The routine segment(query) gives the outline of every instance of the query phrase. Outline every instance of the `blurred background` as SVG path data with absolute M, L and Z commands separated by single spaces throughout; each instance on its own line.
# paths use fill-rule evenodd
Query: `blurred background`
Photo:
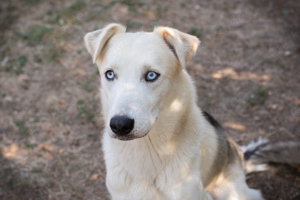
M 127 31 L 152 31 L 155 26 L 169 26 L 196 36 L 202 41 L 196 55 L 188 65 L 188 71 L 196 83 L 199 99 L 198 103 L 201 108 L 211 113 L 223 126 L 238 144 L 243 145 L 260 136 L 274 141 L 281 140 L 300 140 L 300 1 L 294 0 L 193 0 L 139 1 L 125 0 L 121 1 L 95 0 L 56 1 L 28 0 L 1 0 L 0 7 L 0 200 L 83 200 L 109 200 L 105 185 L 105 170 L 101 148 L 101 140 L 103 125 L 98 91 L 100 82 L 97 68 L 84 47 L 83 37 L 87 32 L 99 29 L 111 22 L 116 22 L 127 26 Z M 270 171 L 250 175 L 248 182 L 251 187 L 262 190 L 265 198 L 280 200 L 300 199 L 300 167 L 295 165 L 291 166 L 280 165 L 272 167 Z

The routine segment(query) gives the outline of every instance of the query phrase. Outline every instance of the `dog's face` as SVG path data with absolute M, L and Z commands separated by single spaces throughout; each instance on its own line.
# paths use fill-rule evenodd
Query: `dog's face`
M 121 33 L 112 38 L 109 42 L 99 70 L 101 77 L 101 95 L 103 104 L 104 114 L 107 118 L 106 122 L 107 132 L 113 137 L 124 140 L 142 137 L 148 133 L 158 116 L 159 109 L 163 103 L 165 96 L 168 92 L 170 81 L 168 76 L 172 76 L 176 70 L 176 61 L 174 56 L 159 36 L 154 34 L 136 33 Z
M 117 24 L 112 24 L 100 30 L 86 34 L 85 40 L 88 50 L 91 54 L 98 65 L 101 79 L 101 95 L 103 111 L 106 127 L 106 131 L 111 137 L 123 140 L 128 140 L 143 137 L 150 131 L 155 122 L 158 117 L 159 112 L 168 101 L 173 92 L 174 88 L 173 80 L 181 71 L 185 67 L 185 63 L 192 57 L 199 43 L 198 39 L 194 37 L 180 32 L 174 29 L 160 27 L 155 29 L 153 33 L 146 33 L 142 32 L 134 33 L 125 33 L 125 28 Z

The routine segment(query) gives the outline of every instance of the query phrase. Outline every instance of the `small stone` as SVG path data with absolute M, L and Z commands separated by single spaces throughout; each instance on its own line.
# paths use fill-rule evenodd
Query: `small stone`
M 70 131 L 68 130 L 66 130 L 62 133 L 65 135 L 69 135 L 70 133 Z
M 194 8 L 196 9 L 194 10 L 199 10 L 200 9 L 200 5 L 196 5 Z
M 10 57 L 5 56 L 7 57 L 3 57 L 5 58 L 1 61 L 1 65 L 3 66 L 8 62 L 9 58 Z
M 260 135 L 266 135 L 266 132 L 265 131 L 260 129 L 259 131 L 258 131 Z
M 270 107 L 272 107 L 273 110 L 274 108 L 274 110 L 278 108 L 278 105 L 274 104 Z
M 59 73 L 55 73 L 55 77 L 60 78 L 61 76 L 61 74 Z
M 53 95 L 49 95 L 45 100 L 45 103 L 47 107 L 52 107 L 56 105 L 59 100 L 57 96 Z
M 3 102 L 12 102 L 13 100 L 14 99 L 10 96 L 6 96 L 3 100 L 5 101 Z
M 291 54 L 291 52 L 289 51 L 285 51 L 284 54 L 286 56 L 290 56 Z
M 29 80 L 28 76 L 24 74 L 22 74 L 18 76 L 18 81 L 21 82 L 25 82 Z

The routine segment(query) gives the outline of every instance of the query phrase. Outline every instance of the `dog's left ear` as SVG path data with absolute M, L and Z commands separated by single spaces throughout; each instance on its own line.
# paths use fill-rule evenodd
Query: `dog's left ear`
M 102 29 L 95 31 L 87 33 L 84 38 L 85 43 L 88 51 L 91 55 L 93 58 L 93 62 L 94 64 L 97 60 L 101 52 L 104 48 L 108 41 L 116 34 L 120 33 L 124 33 L 126 30 L 126 28 L 119 24 L 113 23 L 108 25 Z
M 186 68 L 186 63 L 193 57 L 197 49 L 200 42 L 198 38 L 194 36 L 184 33 L 172 28 L 164 27 L 157 27 L 154 29 L 154 33 L 156 33 L 160 35 L 172 51 L 182 67 L 182 68 Z

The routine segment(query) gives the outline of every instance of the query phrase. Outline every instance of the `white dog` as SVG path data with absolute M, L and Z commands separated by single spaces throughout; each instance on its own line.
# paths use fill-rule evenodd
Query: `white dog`
M 102 29 L 88 33 L 85 37 L 86 46 L 94 61 L 98 65 L 101 78 L 101 95 L 105 124 L 105 131 L 103 141 L 103 147 L 107 172 L 106 183 L 113 200 L 200 200 L 204 199 L 229 200 L 263 200 L 261 194 L 258 190 L 250 189 L 245 182 L 245 167 L 244 156 L 240 149 L 222 130 L 221 126 L 207 113 L 200 110 L 197 105 L 196 91 L 192 81 L 186 70 L 186 64 L 194 55 L 199 43 L 197 38 L 174 29 L 165 27 L 156 27 L 152 33 L 144 32 L 126 33 L 125 27 L 118 24 L 111 24 Z M 257 169 L 251 160 L 256 151 L 256 150 L 246 152 L 248 163 L 251 163 L 253 168 L 247 168 L 249 172 Z M 256 146 L 268 144 L 263 141 Z

